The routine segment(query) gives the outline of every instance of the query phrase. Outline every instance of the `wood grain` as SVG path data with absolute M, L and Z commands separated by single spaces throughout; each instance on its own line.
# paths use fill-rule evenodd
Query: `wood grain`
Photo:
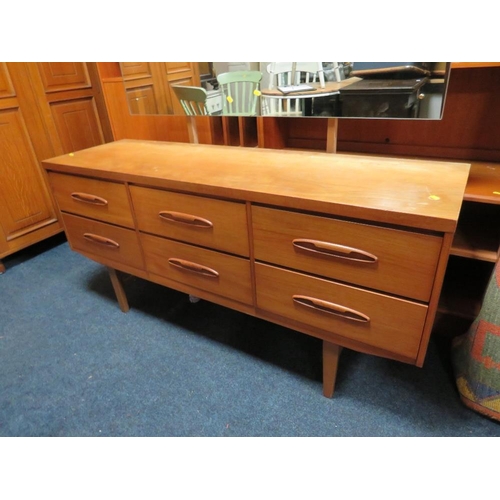
M 150 235 L 141 234 L 141 242 L 144 249 L 148 271 L 169 279 L 247 304 L 252 304 L 252 295 L 250 269 L 250 264 L 248 260 L 193 246 Z M 193 265 L 204 266 L 218 272 L 218 277 L 207 276 L 201 273 L 180 268 L 169 263 L 172 258 L 190 261 Z
M 109 222 L 128 227 L 134 227 L 134 223 L 127 193 L 125 185 L 123 184 L 75 176 L 71 176 L 55 173 L 49 173 L 49 180 L 51 185 L 60 210 Z M 75 196 L 71 196 L 77 193 L 84 193 L 101 198 L 107 202 L 105 205 L 89 203 L 77 200 Z
M 252 207 L 253 231 L 253 240 L 256 259 L 307 272 L 382 290 L 395 294 L 408 296 L 418 300 L 428 300 L 432 289 L 434 277 L 442 243 L 441 237 L 368 225 L 310 215 L 296 213 L 262 207 Z M 377 256 L 377 262 L 360 262 L 333 256 L 310 252 L 296 248 L 292 243 L 295 238 L 304 238 L 353 247 Z M 407 284 L 412 283 L 411 289 Z
M 63 221 L 70 246 L 74 250 L 92 254 L 98 258 L 101 256 L 112 261 L 121 263 L 136 269 L 145 269 L 142 252 L 136 232 L 130 229 L 126 229 L 74 215 L 67 214 L 63 214 Z M 93 241 L 85 236 L 87 233 L 116 242 L 119 246 L 112 246 L 99 243 L 96 237 Z
M 311 325 L 357 341 L 380 348 L 387 349 L 404 356 L 416 358 L 420 344 L 421 334 L 427 312 L 427 306 L 391 297 L 306 275 L 281 269 L 268 265 L 256 263 L 257 307 L 288 319 Z M 371 319 L 368 323 L 349 320 L 342 317 L 299 305 L 293 301 L 293 295 L 297 294 L 312 296 L 358 311 Z
M 135 186 L 131 186 L 130 188 L 139 230 L 224 251 L 248 257 L 249 251 L 246 206 L 242 203 L 236 203 L 223 200 L 209 199 L 201 197 Z M 175 211 L 205 219 L 213 223 L 211 228 L 202 228 L 184 223 L 172 222 L 162 219 L 158 214 L 163 211 Z

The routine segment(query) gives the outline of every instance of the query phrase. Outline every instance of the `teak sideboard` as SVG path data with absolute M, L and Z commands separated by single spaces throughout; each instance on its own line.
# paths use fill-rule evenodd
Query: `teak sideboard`
M 323 395 L 332 397 L 341 347 L 422 366 L 436 313 L 444 275 L 470 169 L 464 163 L 366 157 L 349 155 L 239 148 L 207 145 L 131 140 L 121 140 L 43 161 L 71 249 L 108 267 L 121 310 L 128 311 L 128 303 L 117 271 L 127 273 L 322 339 L 323 343 Z

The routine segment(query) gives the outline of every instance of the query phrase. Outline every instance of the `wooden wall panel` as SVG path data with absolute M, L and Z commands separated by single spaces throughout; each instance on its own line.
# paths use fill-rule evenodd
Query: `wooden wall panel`
M 157 140 L 177 142 L 189 142 L 190 138 L 187 117 L 182 115 L 177 116 L 167 115 L 132 115 L 129 110 L 124 83 L 119 62 L 100 62 L 96 65 L 112 127 L 114 140 L 125 139 L 136 139 Z M 205 144 L 222 143 L 222 126 L 220 117 L 213 119 L 209 117 L 195 117 L 199 142 Z M 199 74 L 195 73 L 195 78 L 199 78 Z
M 190 62 L 166 62 L 165 64 L 167 72 L 169 75 L 173 75 L 177 73 L 183 73 L 187 72 L 192 74 L 193 70 L 192 63 Z
M 42 83 L 38 87 L 39 98 L 44 97 L 44 102 L 39 104 L 43 108 L 48 109 L 53 119 L 53 124 L 49 124 L 55 129 L 52 133 L 54 142 L 58 140 L 63 153 L 94 146 L 112 140 L 110 128 L 107 122 L 107 112 L 103 106 L 99 106 L 100 83 L 96 77 L 93 82 L 86 63 L 58 63 L 45 62 L 37 64 L 39 78 Z M 33 79 L 35 82 L 37 74 L 33 74 Z
M 149 85 L 126 90 L 127 100 L 130 111 L 132 115 L 141 114 L 158 114 L 157 104 L 154 92 L 153 86 Z
M 51 105 L 52 114 L 57 128 L 64 152 L 67 153 L 84 149 L 104 143 L 104 139 L 100 129 L 98 116 L 95 104 L 92 98 L 77 100 L 73 100 L 65 102 L 58 102 Z
M 128 80 L 129 77 L 140 78 L 148 78 L 152 77 L 150 65 L 148 62 L 122 62 L 120 64 L 123 77 Z
M 169 114 L 171 106 L 169 92 L 161 73 L 161 63 L 149 62 L 129 62 L 125 63 L 120 63 L 121 72 L 123 76 L 123 81 L 126 91 L 128 104 L 131 114 Z
M 178 114 L 183 115 L 184 111 L 171 89 L 171 84 L 196 86 L 200 85 L 199 74 L 196 63 L 187 62 L 120 62 L 120 71 L 126 91 L 131 114 L 157 114 L 161 115 Z
M 38 64 L 39 70 L 44 86 L 45 92 L 55 92 L 65 90 L 87 88 L 91 87 L 90 78 L 85 63 L 79 62 L 42 62 Z
M 151 115 L 132 115 L 129 110 L 123 82 L 120 79 L 112 81 L 104 81 L 103 86 L 105 95 L 106 105 L 108 111 L 112 126 L 114 140 L 127 139 L 141 139 L 158 140 L 178 142 L 188 142 L 188 135 L 187 122 L 186 118 L 182 117 Z

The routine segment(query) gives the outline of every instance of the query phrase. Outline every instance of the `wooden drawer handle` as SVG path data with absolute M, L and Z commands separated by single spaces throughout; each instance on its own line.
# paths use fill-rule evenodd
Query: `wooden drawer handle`
M 315 298 L 302 295 L 293 295 L 293 300 L 299 304 L 317 310 L 342 317 L 349 320 L 366 323 L 370 321 L 370 319 L 367 315 L 352 309 L 340 305 Z
M 200 228 L 209 228 L 213 227 L 212 222 L 206 219 L 196 216 L 188 214 L 172 211 L 159 211 L 159 217 L 170 222 L 174 222 L 188 225 Z
M 84 233 L 83 237 L 87 240 L 96 243 L 106 246 L 110 248 L 118 248 L 120 247 L 119 243 L 111 239 L 107 238 L 91 233 Z
M 77 201 L 91 204 L 101 206 L 105 206 L 109 203 L 106 199 L 99 197 L 95 195 L 79 192 L 74 192 L 70 194 L 72 198 Z
M 188 261 L 182 259 L 174 258 L 169 258 L 168 260 L 169 264 L 175 267 L 202 275 L 206 277 L 215 278 L 219 276 L 218 272 L 208 267 Z
M 305 239 L 293 239 L 293 245 L 298 248 L 308 251 L 334 257 L 342 258 L 358 262 L 369 263 L 375 263 L 379 260 L 375 255 L 359 249 L 332 243 L 315 240 Z

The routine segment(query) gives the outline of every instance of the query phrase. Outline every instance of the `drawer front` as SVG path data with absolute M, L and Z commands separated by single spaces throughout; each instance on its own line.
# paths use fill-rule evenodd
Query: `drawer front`
M 61 211 L 72 213 L 127 227 L 134 227 L 130 205 L 125 185 L 118 183 L 50 172 L 49 179 L 55 197 Z
M 249 256 L 249 251 L 246 208 L 245 204 L 182 194 L 153 189 L 131 186 L 131 194 L 139 228 L 142 231 L 244 256 Z
M 255 259 L 391 293 L 428 302 L 430 296 L 442 243 L 442 239 L 436 236 L 368 225 L 254 206 L 252 212 Z
M 362 342 L 368 345 L 378 347 L 406 357 L 416 358 L 427 312 L 427 306 L 409 301 L 395 298 L 318 278 L 313 277 L 263 264 L 256 264 L 257 308 L 351 339 Z
M 252 295 L 250 265 L 248 260 L 238 257 L 227 255 L 158 237 L 141 233 L 141 240 L 147 264 L 147 270 L 152 273 L 247 304 L 253 304 Z
M 135 231 L 80 217 L 68 214 L 63 214 L 63 220 L 66 230 L 66 234 L 71 247 L 74 250 L 92 254 L 97 257 L 101 257 L 139 269 L 144 269 L 144 265 L 138 237 Z

